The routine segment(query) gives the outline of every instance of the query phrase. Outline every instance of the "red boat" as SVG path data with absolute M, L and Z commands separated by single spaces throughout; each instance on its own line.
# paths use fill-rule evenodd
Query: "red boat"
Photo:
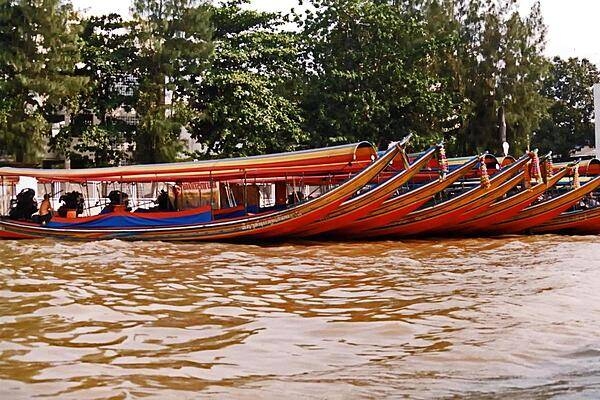
M 516 233 L 523 232 L 536 227 L 556 217 L 579 201 L 585 196 L 596 189 L 600 186 L 600 175 L 578 188 L 575 188 L 559 196 L 524 209 L 515 216 L 501 223 L 495 224 L 489 228 L 496 233 Z
M 531 155 L 527 154 L 489 180 L 489 186 L 479 185 L 458 196 L 454 196 L 443 202 L 412 212 L 399 220 L 385 225 L 379 228 L 375 228 L 362 233 L 363 237 L 398 236 L 414 236 L 434 231 L 443 226 L 459 223 L 468 218 L 469 210 L 475 210 L 485 206 L 504 194 L 512 187 L 518 183 L 519 179 L 512 180 L 509 185 L 503 185 L 530 160 Z
M 559 233 L 582 234 L 600 234 L 600 206 L 595 206 L 594 208 L 586 209 L 580 209 L 564 212 L 549 221 L 537 226 L 532 229 L 532 233 Z
M 410 164 L 408 168 L 398 173 L 372 189 L 358 196 L 352 198 L 346 201 L 326 217 L 307 226 L 305 230 L 299 233 L 301 237 L 318 235 L 327 232 L 341 229 L 351 224 L 358 219 L 364 217 L 380 207 L 384 201 L 388 198 L 401 186 L 407 182 L 424 167 L 439 149 L 439 146 L 433 146 Z
M 474 167 L 480 162 L 480 157 L 473 157 L 465 162 L 461 167 L 453 171 L 444 177 L 439 178 L 439 172 L 437 172 L 438 179 L 402 194 L 391 198 L 385 202 L 379 207 L 366 216 L 345 227 L 342 231 L 335 231 L 334 235 L 344 237 L 359 237 L 369 230 L 383 226 L 391 222 L 397 221 L 429 201 L 437 194 L 453 184 L 471 172 Z
M 552 219 L 542 224 L 531 229 L 532 233 L 558 233 L 581 234 L 596 234 L 600 233 L 600 194 L 593 190 L 571 209 L 564 212 Z M 590 176 L 596 176 L 600 175 L 600 162 L 597 158 L 581 162 L 576 175 L 582 174 Z M 574 185 L 577 178 L 574 175 L 573 180 Z
M 490 226 L 500 222 L 505 221 L 515 216 L 524 209 L 530 205 L 546 191 L 551 188 L 561 179 L 567 174 L 568 168 L 563 168 L 545 182 L 539 183 L 530 188 L 521 190 L 516 194 L 491 205 L 484 211 L 468 221 L 465 222 L 456 227 L 455 231 L 460 233 L 469 235 L 494 232 L 489 232 Z
M 29 237 L 50 237 L 76 239 L 97 239 L 120 238 L 135 240 L 211 240 L 238 239 L 254 237 L 280 237 L 302 229 L 308 224 L 326 216 L 354 193 L 372 180 L 394 159 L 400 150 L 399 146 L 393 146 L 388 152 L 346 182 L 317 198 L 293 206 L 284 210 L 241 217 L 212 221 L 197 220 L 203 213 L 194 214 L 195 221 L 187 225 L 184 221 L 186 216 L 170 213 L 167 221 L 150 213 L 143 215 L 134 215 L 121 210 L 106 215 L 84 218 L 74 218 L 67 222 L 54 220 L 46 226 L 27 222 L 4 219 L 0 220 L 0 229 L 10 235 L 17 235 Z M 27 174 L 39 177 L 49 177 L 49 172 L 42 170 L 24 170 L 4 168 L 0 170 L 1 176 L 22 176 Z M 83 171 L 70 170 L 63 175 L 63 179 L 84 179 Z M 177 180 L 190 179 L 189 171 L 180 171 L 171 173 L 170 179 Z M 138 168 L 131 172 L 131 176 L 124 175 L 119 179 L 139 178 L 143 175 L 138 171 L 146 168 Z M 164 179 L 161 173 L 156 173 L 152 176 L 143 171 L 144 179 Z M 285 162 L 290 155 L 277 157 L 271 156 L 266 158 Z M 220 172 L 228 170 L 232 160 L 226 160 L 223 164 L 228 164 L 226 168 L 213 167 Z M 103 177 L 95 170 L 91 172 L 96 179 Z M 198 167 L 193 173 L 195 178 L 202 171 Z M 256 170 L 268 168 L 261 164 Z M 55 179 L 62 177 L 55 171 Z M 351 161 L 345 168 L 353 166 Z M 361 149 L 362 145 L 353 148 Z

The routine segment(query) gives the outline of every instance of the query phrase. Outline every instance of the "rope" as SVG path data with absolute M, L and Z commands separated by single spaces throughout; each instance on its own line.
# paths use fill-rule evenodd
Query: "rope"
M 531 161 L 530 161 L 525 165 L 524 170 L 524 176 L 523 183 L 525 188 L 528 189 L 531 187 L 531 175 L 530 171 Z
M 531 175 L 536 182 L 536 184 L 540 182 L 542 178 L 540 168 L 539 159 L 537 154 L 538 153 L 534 151 L 532 154 L 531 169 L 532 167 Z
M 448 160 L 446 156 L 445 147 L 442 145 L 439 146 L 438 154 L 438 158 L 440 169 L 440 180 L 445 180 L 446 176 L 449 171 L 449 167 Z
M 482 157 L 480 161 L 480 169 L 479 167 L 480 173 L 480 177 L 481 187 L 485 188 L 486 189 L 490 188 L 491 185 L 489 176 L 487 170 L 487 166 L 486 166 L 484 157 Z

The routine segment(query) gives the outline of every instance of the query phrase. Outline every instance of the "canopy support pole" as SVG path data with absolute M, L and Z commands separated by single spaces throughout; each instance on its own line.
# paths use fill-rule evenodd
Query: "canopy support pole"
M 4 176 L 0 176 L 0 185 L 2 192 L 1 194 L 0 217 L 5 215 L 8 214 L 5 209 L 5 199 L 6 195 L 5 193 Z
M 600 83 L 596 83 L 593 88 L 594 99 L 595 117 L 595 152 L 596 158 L 600 158 Z
M 245 213 L 247 216 L 248 212 L 247 195 L 247 179 L 246 170 L 244 170 L 244 187 L 243 196 Z
M 209 174 L 210 195 L 210 202 L 211 216 L 211 220 L 215 219 L 214 218 L 213 197 L 213 186 L 212 171 L 210 171 Z
M 86 179 L 85 183 L 86 193 L 87 215 L 90 216 L 91 216 L 91 207 L 89 189 L 89 183 Z

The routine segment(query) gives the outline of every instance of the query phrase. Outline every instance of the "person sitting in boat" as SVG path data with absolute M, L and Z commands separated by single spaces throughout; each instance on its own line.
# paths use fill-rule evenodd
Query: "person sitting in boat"
M 52 206 L 50 200 L 50 195 L 48 194 L 44 194 L 43 200 L 40 205 L 39 210 L 39 221 L 41 225 L 45 225 L 51 220 L 53 211 Z
M 130 212 L 132 209 L 129 204 L 128 194 L 118 190 L 114 190 L 109 193 L 108 197 L 110 201 L 99 214 L 104 214 L 111 213 L 117 211 L 125 211 Z
M 589 209 L 598 207 L 599 204 L 593 193 L 590 193 L 580 200 L 579 204 L 579 208 L 584 209 Z
M 162 211 L 172 211 L 175 209 L 174 208 L 171 202 L 170 202 L 168 193 L 164 190 L 161 190 L 155 202 L 157 205 L 157 210 Z
M 183 205 L 183 198 L 182 194 L 183 192 L 181 182 L 177 182 L 171 187 L 172 193 L 172 198 L 169 199 L 172 203 L 171 208 L 175 211 L 181 211 L 183 208 L 182 203 Z
M 288 204 L 295 204 L 303 201 L 304 199 L 304 195 L 300 190 L 293 192 L 288 195 Z

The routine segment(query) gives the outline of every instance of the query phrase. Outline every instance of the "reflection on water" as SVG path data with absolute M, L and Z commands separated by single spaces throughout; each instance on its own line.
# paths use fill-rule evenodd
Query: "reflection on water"
M 378 398 L 406 395 L 411 398 L 546 398 L 553 395 L 596 398 L 600 393 L 600 248 L 597 237 L 519 236 L 494 239 L 323 244 L 306 242 L 265 247 L 247 245 L 143 243 L 112 241 L 89 243 L 0 241 L 0 398 L 15 399 L 36 397 L 68 399 L 113 398 L 281 398 L 335 399 L 365 397 Z

